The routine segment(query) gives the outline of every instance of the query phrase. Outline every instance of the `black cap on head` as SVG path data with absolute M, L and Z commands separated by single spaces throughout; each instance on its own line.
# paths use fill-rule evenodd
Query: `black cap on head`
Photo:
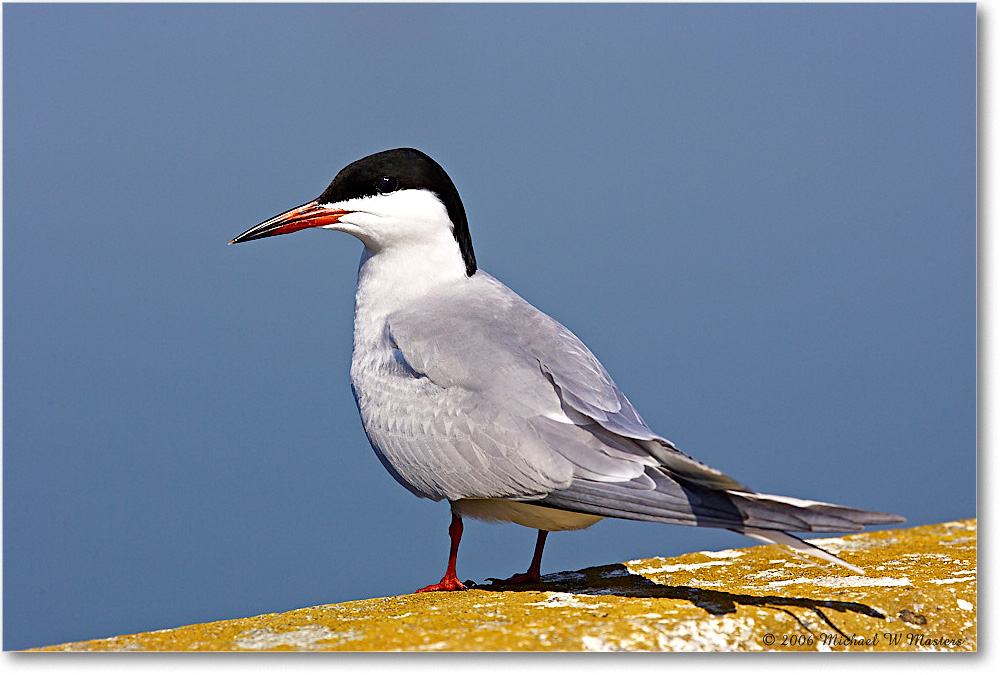
M 472 277 L 477 268 L 465 211 L 457 190 L 444 169 L 431 158 L 419 150 L 407 147 L 380 152 L 355 161 L 340 171 L 318 199 L 319 204 L 327 204 L 404 189 L 424 189 L 434 193 L 442 201 L 453 224 L 453 232 L 465 264 L 467 275 Z

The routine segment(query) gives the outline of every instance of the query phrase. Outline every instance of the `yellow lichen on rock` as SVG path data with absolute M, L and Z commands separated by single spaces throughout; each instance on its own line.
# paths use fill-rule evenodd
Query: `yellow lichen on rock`
M 694 553 L 670 559 L 657 558 L 549 575 L 525 589 L 476 587 L 464 592 L 415 594 L 342 603 L 153 632 L 45 647 L 55 651 L 162 650 L 335 650 L 596 651 L 619 650 L 712 651 L 974 651 L 976 647 L 976 520 L 970 520 L 899 530 L 888 530 L 814 541 L 868 572 L 861 576 L 839 568 L 821 570 L 768 547 Z

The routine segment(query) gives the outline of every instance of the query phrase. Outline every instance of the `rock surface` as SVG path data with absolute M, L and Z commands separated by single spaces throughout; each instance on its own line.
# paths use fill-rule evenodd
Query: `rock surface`
M 817 569 L 770 547 L 692 553 L 671 559 L 657 558 L 547 575 L 540 583 L 515 589 L 478 586 L 465 592 L 442 592 L 364 600 L 42 648 L 57 651 L 181 650 L 365 650 L 369 651 L 508 650 L 616 651 L 621 650 L 724 651 L 975 651 L 977 635 L 976 568 L 977 523 L 975 519 L 906 529 L 882 531 L 813 541 L 868 571 L 864 577 L 839 568 Z

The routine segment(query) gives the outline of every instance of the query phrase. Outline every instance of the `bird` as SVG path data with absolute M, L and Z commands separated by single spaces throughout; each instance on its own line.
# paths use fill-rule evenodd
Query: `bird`
M 541 580 L 541 556 L 549 532 L 584 529 L 607 517 L 731 530 L 784 549 L 824 568 L 834 563 L 862 575 L 864 570 L 790 532 L 855 532 L 866 526 L 904 522 L 901 516 L 758 492 L 686 454 L 649 427 L 592 352 L 572 332 L 477 266 L 464 204 L 451 178 L 433 158 L 415 148 L 396 148 L 360 158 L 339 171 L 319 197 L 258 224 L 231 240 L 233 244 L 314 228 L 343 232 L 358 238 L 364 246 L 357 274 L 350 383 L 365 432 L 378 459 L 393 478 L 417 497 L 450 503 L 450 550 L 444 577 L 416 592 L 464 590 L 456 570 L 464 518 L 515 523 L 539 531 L 528 571 L 491 584 L 524 584 Z

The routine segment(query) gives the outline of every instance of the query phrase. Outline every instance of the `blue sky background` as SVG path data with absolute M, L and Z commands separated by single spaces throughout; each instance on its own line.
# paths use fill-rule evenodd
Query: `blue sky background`
M 342 165 L 377 150 L 414 145 L 439 160 L 464 198 L 480 265 L 582 337 L 651 425 L 685 451 L 760 490 L 900 513 L 915 525 L 976 516 L 976 58 L 974 5 L 510 6 L 4 5 L 3 380 L 3 647 L 8 650 L 411 591 L 441 578 L 447 553 L 448 506 L 415 499 L 383 470 L 364 437 L 348 384 L 355 274 L 362 246 L 346 235 L 316 230 L 227 248 L 229 239 L 269 216 L 316 197 Z M 606 520 L 588 531 L 550 536 L 542 572 L 754 543 L 730 532 Z M 523 571 L 531 555 L 533 530 L 469 522 L 459 558 L 459 578 L 476 580 Z

